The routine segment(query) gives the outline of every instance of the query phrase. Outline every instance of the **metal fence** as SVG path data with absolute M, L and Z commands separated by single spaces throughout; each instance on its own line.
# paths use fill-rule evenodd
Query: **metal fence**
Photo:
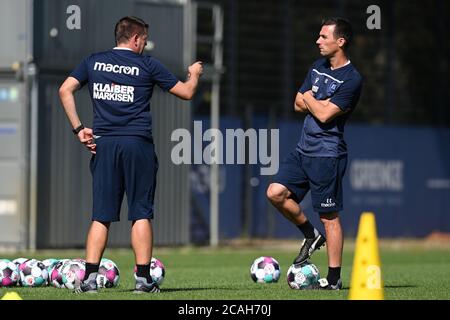
M 151 51 L 146 53 L 155 56 L 180 78 L 184 78 L 186 68 L 193 58 L 192 34 L 194 29 L 190 1 L 118 1 L 89 1 L 85 0 L 63 1 L 56 0 L 28 1 L 7 0 L 1 3 L 0 20 L 3 38 L 8 40 L 0 55 L 0 247 L 12 247 L 20 249 L 80 247 L 84 246 L 87 229 L 90 223 L 92 201 L 89 165 L 90 154 L 75 141 L 58 96 L 58 88 L 73 68 L 86 56 L 94 52 L 108 49 L 114 46 L 114 27 L 117 20 L 126 15 L 140 16 L 150 24 Z M 152 99 L 153 130 L 156 148 L 160 164 L 155 202 L 154 239 L 156 245 L 174 245 L 189 243 L 189 220 L 190 207 L 189 166 L 174 166 L 170 160 L 171 145 L 170 134 L 176 128 L 189 128 L 191 119 L 190 103 L 181 101 L 157 88 Z M 125 200 L 122 215 L 122 222 L 112 225 L 109 244 L 113 246 L 128 246 L 130 242 L 130 224 L 127 220 Z M 92 107 L 86 88 L 76 94 L 79 117 L 88 125 L 92 124 Z M 72 5 L 78 6 L 81 13 L 81 29 L 70 30 L 65 23 L 70 15 L 66 8 Z

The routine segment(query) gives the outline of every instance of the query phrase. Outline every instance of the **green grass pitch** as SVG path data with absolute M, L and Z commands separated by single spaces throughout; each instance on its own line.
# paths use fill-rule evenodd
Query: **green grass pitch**
M 94 300 L 137 300 L 141 299 L 162 300 L 304 300 L 331 299 L 347 299 L 349 291 L 350 277 L 354 251 L 351 242 L 344 247 L 344 259 L 342 277 L 345 289 L 337 292 L 309 291 L 300 291 L 289 289 L 286 280 L 286 273 L 293 258 L 296 254 L 299 243 L 276 246 L 227 246 L 216 249 L 191 247 L 177 248 L 155 248 L 154 255 L 164 263 L 166 268 L 166 276 L 160 294 L 151 294 L 137 295 L 132 293 L 134 282 L 133 276 L 134 258 L 131 250 L 119 249 L 107 249 L 104 256 L 118 263 L 121 277 L 119 287 L 101 290 L 98 295 L 77 295 L 66 289 L 57 289 L 52 287 L 34 288 L 0 288 L 0 299 L 7 292 L 15 291 L 25 300 L 81 300 L 85 299 Z M 402 245 L 386 244 L 380 246 L 380 250 L 385 299 L 394 300 L 416 299 L 421 300 L 450 299 L 450 246 Z M 280 263 L 282 272 L 279 282 L 271 284 L 257 284 L 252 281 L 249 274 L 250 265 L 255 258 L 263 255 L 275 257 Z M 41 259 L 52 258 L 75 258 L 84 256 L 84 251 L 66 251 L 40 251 L 33 253 L 0 254 L 0 258 L 14 259 L 20 257 Z M 326 276 L 327 270 L 326 250 L 321 249 L 313 255 L 312 260 L 318 267 L 322 276 Z

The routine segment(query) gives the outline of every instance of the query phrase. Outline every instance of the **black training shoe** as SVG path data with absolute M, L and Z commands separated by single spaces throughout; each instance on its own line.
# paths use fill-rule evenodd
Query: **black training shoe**
M 96 280 L 97 276 L 98 273 L 91 273 L 87 279 L 81 282 L 79 286 L 74 289 L 74 293 L 80 294 L 81 293 L 98 293 L 98 288 Z
M 143 277 L 138 277 L 135 275 L 136 282 L 135 287 L 134 293 L 159 293 L 160 289 L 158 285 L 154 282 L 148 283 L 147 279 Z
M 306 237 L 303 241 L 298 255 L 294 260 L 293 264 L 299 266 L 297 265 L 301 265 L 307 261 L 311 256 L 314 251 L 318 249 L 324 245 L 326 241 L 325 237 L 321 234 L 319 232 L 319 235 L 314 238 L 308 239 Z
M 321 278 L 323 279 L 319 279 L 319 281 L 311 286 L 309 289 L 316 290 L 341 290 L 342 288 L 342 280 L 340 279 L 338 279 L 337 283 L 334 285 L 330 284 L 326 278 Z

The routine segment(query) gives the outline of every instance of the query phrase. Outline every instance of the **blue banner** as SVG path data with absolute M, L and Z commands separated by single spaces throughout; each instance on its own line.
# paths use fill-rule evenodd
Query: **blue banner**
M 442 232 L 450 232 L 450 210 L 447 202 L 450 198 L 450 129 L 356 125 L 349 124 L 346 128 L 345 136 L 349 152 L 349 159 L 344 182 L 344 209 L 340 214 L 345 236 L 350 237 L 356 236 L 360 213 L 366 211 L 375 212 L 378 236 L 383 237 L 424 237 L 435 231 Z M 220 222 L 220 239 L 234 238 L 244 234 L 261 238 L 299 238 L 299 231 L 270 205 L 266 197 L 266 190 L 273 176 L 261 175 L 261 164 L 242 165 L 234 163 L 221 165 Z M 193 165 L 192 174 L 192 191 L 194 203 L 193 212 L 194 221 L 198 220 L 198 207 L 201 207 L 204 223 L 209 226 L 209 165 Z M 279 130 L 279 162 L 297 145 L 301 129 L 301 121 L 280 121 L 274 127 Z M 323 231 L 318 214 L 312 210 L 310 194 L 300 203 L 311 221 Z M 221 120 L 221 131 L 225 135 L 226 129 L 235 129 L 242 128 L 242 123 L 238 120 L 229 118 Z M 254 117 L 252 126 L 255 130 L 271 128 L 266 117 Z M 244 195 L 251 197 L 251 205 L 244 206 Z M 197 187 L 201 176 L 208 177 L 203 179 L 203 188 Z M 209 121 L 203 121 L 203 130 L 209 129 Z M 192 229 L 193 234 L 202 228 L 199 224 Z M 226 148 L 224 148 L 224 159 L 226 156 Z M 248 208 L 249 212 L 245 212 L 243 208 Z

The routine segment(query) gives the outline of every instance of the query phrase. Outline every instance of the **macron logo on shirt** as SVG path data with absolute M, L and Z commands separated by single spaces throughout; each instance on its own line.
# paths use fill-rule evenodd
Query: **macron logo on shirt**
M 94 70 L 97 71 L 110 72 L 117 74 L 123 74 L 128 75 L 139 76 L 140 71 L 138 67 L 123 66 L 108 64 L 107 63 L 95 62 L 94 66 Z

